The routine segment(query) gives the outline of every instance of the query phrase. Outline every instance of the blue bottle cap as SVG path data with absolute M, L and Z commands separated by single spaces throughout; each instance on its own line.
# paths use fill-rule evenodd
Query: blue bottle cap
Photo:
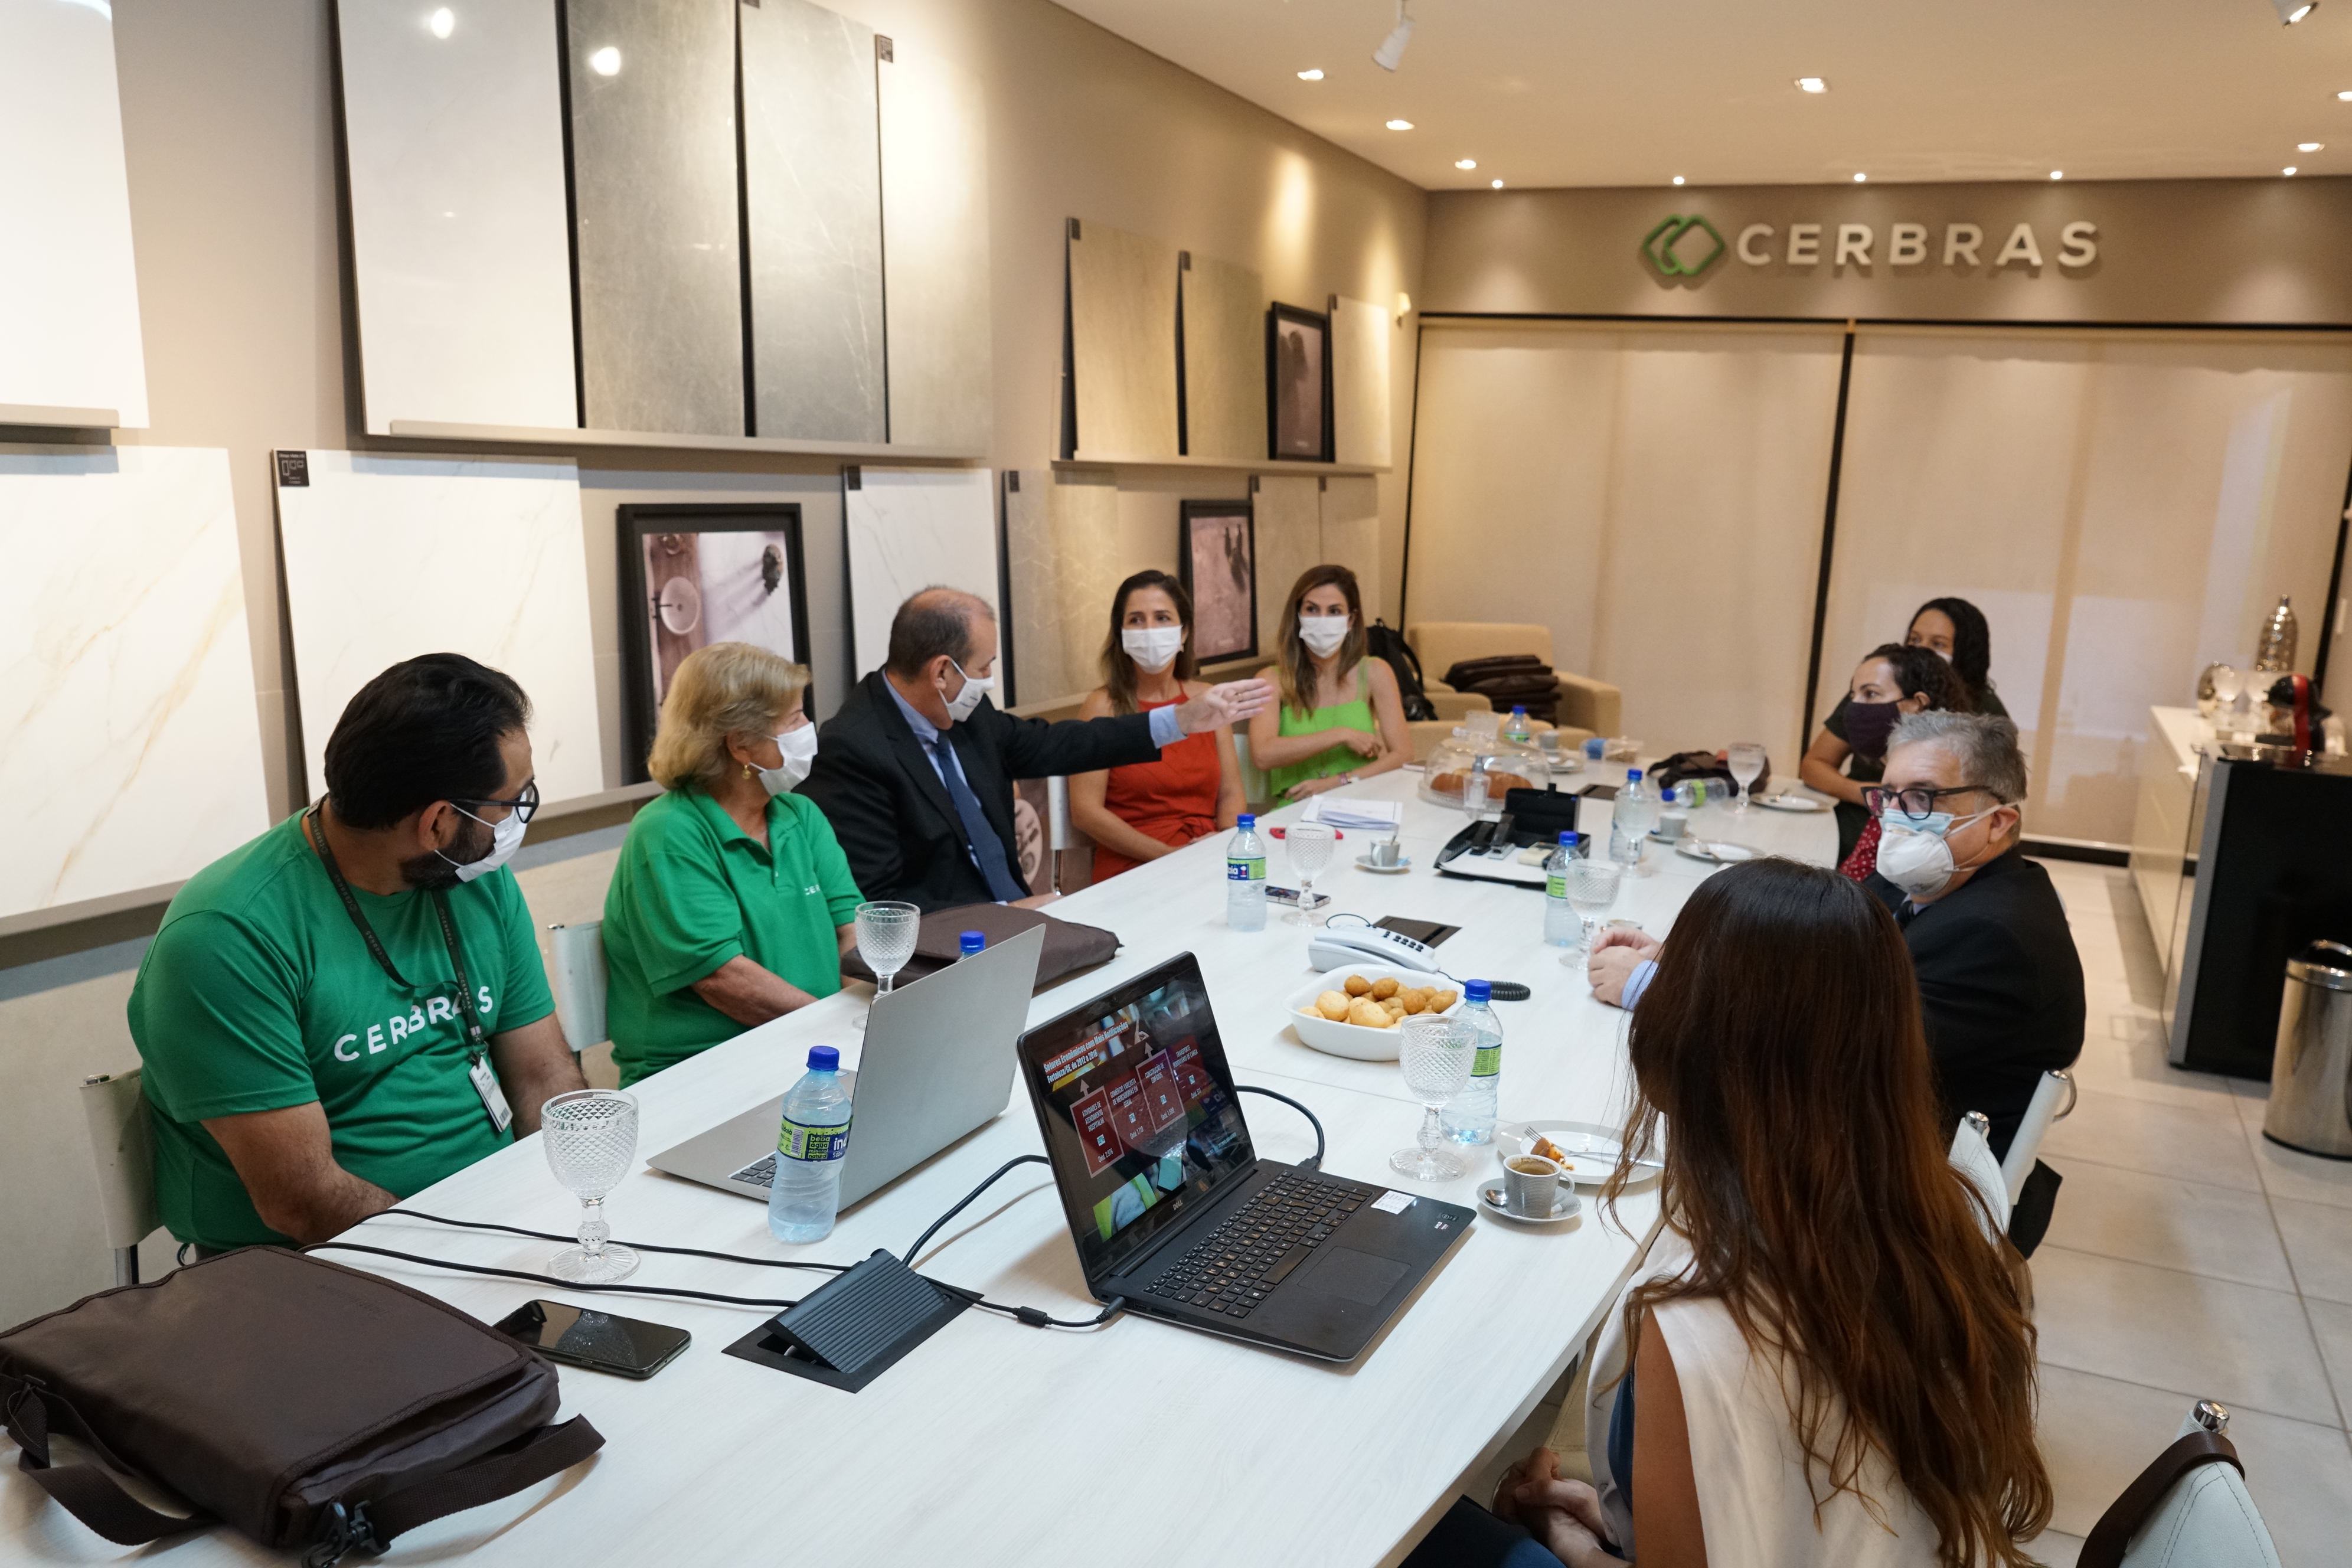
M 977 931 L 967 931 L 960 933 L 960 950 L 962 954 L 969 955 L 984 951 L 986 944 L 986 937 L 984 932 Z
M 1474 979 L 1465 982 L 1465 994 L 1468 1002 L 1475 1004 L 1489 1002 L 1491 997 L 1491 982 L 1482 979 Z
M 1237 827 L 1243 829 L 1254 828 L 1255 818 L 1254 814 L 1244 813 L 1239 815 L 1237 818 Z
M 1574 831 L 1560 831 L 1558 841 L 1559 845 L 1572 847 L 1580 842 L 1580 835 Z
M 807 1066 L 813 1071 L 834 1072 L 839 1069 L 839 1053 L 835 1047 L 824 1046 L 811 1047 L 807 1059 Z
M 1526 717 L 1527 711 L 1525 705 L 1515 705 L 1510 711 L 1513 717 Z
M 1641 782 L 1643 776 L 1643 771 L 1638 768 L 1628 769 L 1628 780 L 1629 784 Z

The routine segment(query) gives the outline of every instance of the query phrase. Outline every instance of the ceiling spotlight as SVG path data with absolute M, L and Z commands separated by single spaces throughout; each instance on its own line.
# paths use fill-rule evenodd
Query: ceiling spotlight
M 2297 174 L 2297 167 L 2292 165 L 2284 167 L 2282 171 L 2283 176 L 2292 177 Z
M 1413 122 L 1401 118 L 1392 118 L 1384 122 L 1387 129 L 1399 132 L 1409 131 L 1414 128 Z
M 2316 0 L 2270 0 L 2283 25 L 2292 26 L 2306 18 L 2316 7 Z
M 606 77 L 616 76 L 622 68 L 622 58 L 620 50 L 616 47 L 607 46 L 597 49 L 589 56 L 588 64 L 596 74 Z
M 2323 144 L 2315 142 L 2305 142 L 2297 144 L 2298 151 L 2306 153 L 2315 153 L 2323 150 Z
M 2338 91 L 2336 95 L 2339 101 L 2352 101 L 2352 89 Z
M 1828 84 L 1824 79 L 1817 77 L 1801 77 L 1795 79 L 1794 85 L 1802 91 L 1811 94 L 1821 94 L 1828 91 Z
M 1672 184 L 1677 186 L 1681 186 L 1685 184 L 1685 181 L 1684 176 L 1678 174 L 1672 177 Z
M 1413 35 L 1415 22 L 1406 12 L 1404 0 L 1399 0 L 1396 12 L 1397 19 L 1395 26 L 1370 57 L 1383 69 L 1392 72 L 1397 69 Z
M 1857 172 L 1853 176 L 1853 182 L 1858 184 L 1866 182 L 1868 175 L 1864 173 Z
M 428 19 L 428 29 L 436 38 L 446 40 L 453 35 L 455 22 L 454 14 L 448 6 L 442 6 L 432 12 Z
M 1504 188 L 1505 183 L 1502 179 L 1496 178 L 1490 181 L 1491 188 L 1497 190 Z
M 1318 68 L 1302 70 L 1297 73 L 1297 79 L 1306 81 L 1318 81 L 1324 79 L 1325 72 Z
M 2049 178 L 2053 181 L 2062 181 L 2064 177 L 2063 171 L 2053 170 L 2050 172 Z
M 1475 169 L 1477 165 L 1475 159 L 1467 158 L 1455 160 L 1454 166 L 1458 170 L 1467 171 Z

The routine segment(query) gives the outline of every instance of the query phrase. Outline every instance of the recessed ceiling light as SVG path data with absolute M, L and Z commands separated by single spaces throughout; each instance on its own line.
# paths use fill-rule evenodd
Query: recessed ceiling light
M 1865 173 L 1857 172 L 1853 175 L 1853 183 L 1866 183 L 1867 177 Z
M 1672 177 L 1672 184 L 1676 186 L 1681 186 L 1685 184 L 1685 181 L 1684 176 L 1678 174 Z
M 2289 165 L 2281 170 L 2284 176 L 2292 177 L 2297 174 L 2296 166 Z
M 1496 178 L 1490 181 L 1491 188 L 1498 190 L 1504 188 L 1505 183 L 1502 179 Z
M 1301 70 L 1297 73 L 1297 79 L 1306 81 L 1318 81 L 1324 79 L 1325 73 L 1319 68 Z
M 2063 171 L 2053 170 L 2050 172 L 2049 178 L 2053 181 L 2059 181 L 2064 178 Z
M 1385 122 L 1387 129 L 1401 132 L 1414 129 L 1413 122 L 1401 118 L 1391 118 Z
M 2297 150 L 2302 153 L 2309 153 L 2317 152 L 2323 149 L 2323 144 L 2315 142 L 2305 142 L 2297 144 Z
M 448 6 L 443 6 L 435 10 L 428 18 L 428 27 L 434 37 L 446 40 L 453 35 L 455 22 L 454 14 Z
M 2338 91 L 2336 95 L 2339 101 L 2352 101 L 2352 89 Z
M 588 62 L 592 69 L 600 76 L 610 77 L 616 75 L 622 68 L 621 51 L 616 47 L 607 46 L 597 49 L 590 55 Z
M 1811 94 L 1821 94 L 1828 91 L 1828 84 L 1825 79 L 1815 77 L 1801 77 L 1794 79 L 1794 83 L 1801 91 Z
M 1467 171 L 1475 169 L 1477 165 L 1475 159 L 1464 158 L 1455 161 L 1454 167 L 1458 170 Z
M 2273 7 L 2284 25 L 2292 26 L 2306 18 L 2316 7 L 2316 0 L 2271 0 Z

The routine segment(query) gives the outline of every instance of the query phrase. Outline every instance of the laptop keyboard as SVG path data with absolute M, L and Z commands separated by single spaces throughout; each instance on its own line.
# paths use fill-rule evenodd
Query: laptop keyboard
M 1365 1201 L 1367 1194 L 1355 1186 L 1286 1173 L 1276 1176 L 1147 1289 L 1151 1296 L 1241 1319 L 1248 1317 L 1280 1282 Z
M 772 1151 L 760 1160 L 730 1174 L 730 1180 L 772 1189 L 775 1174 L 777 1154 Z

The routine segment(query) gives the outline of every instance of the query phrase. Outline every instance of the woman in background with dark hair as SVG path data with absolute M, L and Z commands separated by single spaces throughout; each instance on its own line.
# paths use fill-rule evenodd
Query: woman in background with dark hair
M 1236 752 L 1230 727 L 1190 735 L 1161 750 L 1155 761 L 1070 775 L 1069 800 L 1072 822 L 1096 841 L 1092 879 L 1097 882 L 1167 854 L 1216 830 L 1233 828 L 1244 803 Z M 1099 658 L 1105 684 L 1088 694 L 1079 712 L 1083 719 L 1133 713 L 1179 703 L 1209 689 L 1198 679 L 1192 648 L 1193 609 L 1190 596 L 1176 577 L 1150 569 L 1132 575 L 1120 584 L 1112 600 L 1110 628 Z
M 1629 1026 L 1635 1100 L 1607 1203 L 1638 1174 L 1632 1159 L 1663 1157 L 1663 1228 L 1600 1332 L 1586 1415 L 1596 1486 L 1558 1479 L 1554 1454 L 1539 1447 L 1505 1478 L 1496 1509 L 1573 1568 L 1633 1561 L 1646 1568 L 1761 1568 L 1834 1563 L 1844 1568 L 1965 1568 L 2030 1563 L 2022 1546 L 2048 1524 L 2053 1492 L 2034 1437 L 2035 1334 L 2012 1278 L 1987 1232 L 1981 1200 L 1946 1158 L 1910 958 L 1892 917 L 1861 888 L 1823 869 L 1768 858 L 1727 868 L 1700 885 L 1665 939 L 1655 980 Z
M 1887 739 L 1896 721 L 1906 714 L 1930 710 L 1971 711 L 1966 687 L 1954 667 L 1926 647 L 1885 643 L 1866 655 L 1853 671 L 1848 693 L 1831 712 L 1800 763 L 1800 779 L 1806 786 L 1835 799 L 1841 867 L 1853 860 L 1875 826 L 1863 804 L 1863 789 L 1881 778 Z M 1863 865 L 1855 879 L 1867 876 L 1875 859 Z
M 1385 659 L 1367 658 L 1367 633 L 1357 578 L 1346 566 L 1326 563 L 1307 569 L 1292 587 L 1280 617 L 1276 653 L 1281 663 L 1261 674 L 1278 687 L 1279 704 L 1253 717 L 1250 729 L 1251 759 L 1266 773 L 1276 803 L 1290 802 L 1403 765 L 1412 746 L 1395 675 Z
M 1969 693 L 1973 712 L 1997 717 L 2011 717 L 1990 682 L 1990 631 L 1985 616 L 1971 602 L 1957 597 L 1939 597 L 1925 603 L 1915 614 L 1906 635 L 1906 646 L 1929 647 L 1950 664 Z

